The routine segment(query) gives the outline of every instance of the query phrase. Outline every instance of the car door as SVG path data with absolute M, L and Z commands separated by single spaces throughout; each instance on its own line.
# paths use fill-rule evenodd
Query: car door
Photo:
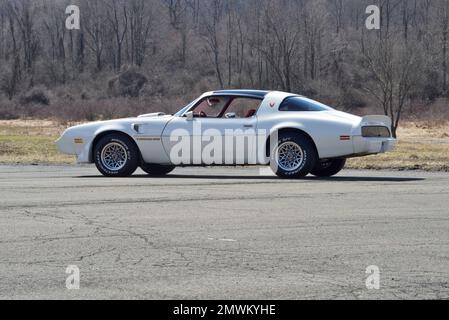
M 174 164 L 191 165 L 233 165 L 256 164 L 256 140 L 257 118 L 255 114 L 248 117 L 243 117 L 233 116 L 233 112 L 226 112 L 232 104 L 228 103 L 235 99 L 230 97 L 213 97 L 223 99 L 223 101 L 217 102 L 220 108 L 213 108 L 214 110 L 203 109 L 200 101 L 198 106 L 193 107 L 190 112 L 196 112 L 197 116 L 194 117 L 190 116 L 175 117 L 165 128 L 162 139 L 167 153 Z M 198 116 L 200 112 L 206 113 L 206 116 Z M 208 105 L 212 102 L 209 100 Z

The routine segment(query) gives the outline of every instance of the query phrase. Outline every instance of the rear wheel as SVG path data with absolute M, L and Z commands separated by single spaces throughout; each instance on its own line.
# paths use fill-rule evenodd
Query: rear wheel
M 330 177 L 335 175 L 339 173 L 344 167 L 346 163 L 346 159 L 328 159 L 326 160 L 322 160 L 318 161 L 314 168 L 311 172 L 312 175 L 319 177 Z
M 164 176 L 171 172 L 175 169 L 175 166 L 162 165 L 152 164 L 144 164 L 140 166 L 142 170 L 151 176 Z
M 139 159 L 139 152 L 138 148 L 132 140 L 127 135 L 116 133 L 112 133 L 101 138 L 94 147 L 94 161 L 98 170 L 105 176 L 110 177 L 127 177 L 132 175 L 138 167 Z
M 304 178 L 313 168 L 317 158 L 315 148 L 312 141 L 307 137 L 303 135 L 294 133 L 283 133 L 279 135 L 278 144 L 273 149 L 271 153 L 271 158 L 270 165 L 272 169 L 279 177 L 286 178 Z

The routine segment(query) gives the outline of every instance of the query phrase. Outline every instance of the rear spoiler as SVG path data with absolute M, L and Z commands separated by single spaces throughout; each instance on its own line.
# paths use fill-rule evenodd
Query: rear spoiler
M 390 117 L 382 115 L 369 115 L 371 116 L 366 116 L 362 118 L 361 125 L 364 126 L 369 126 L 384 125 L 388 127 L 389 128 L 391 128 L 392 124 L 392 121 Z

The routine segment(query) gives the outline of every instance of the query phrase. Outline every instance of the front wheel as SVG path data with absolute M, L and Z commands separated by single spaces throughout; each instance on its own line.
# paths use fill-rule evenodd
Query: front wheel
M 166 165 L 148 164 L 144 164 L 140 166 L 142 170 L 151 176 L 164 176 L 171 172 L 175 169 L 175 166 Z
M 130 176 L 134 173 L 138 166 L 140 156 L 138 148 L 130 138 L 123 134 L 113 133 L 102 137 L 94 147 L 94 161 L 97 168 L 104 176 L 111 177 L 126 177 Z
M 312 170 L 316 162 L 317 157 L 317 153 L 312 141 L 307 137 L 303 135 L 294 133 L 284 133 L 279 135 L 279 139 L 277 144 L 271 152 L 271 158 L 270 165 L 273 171 L 281 178 L 303 178 Z
M 311 172 L 311 174 L 317 177 L 330 177 L 335 175 L 339 173 L 344 167 L 346 163 L 346 159 L 328 159 L 326 160 L 322 160 L 318 161 L 314 168 Z

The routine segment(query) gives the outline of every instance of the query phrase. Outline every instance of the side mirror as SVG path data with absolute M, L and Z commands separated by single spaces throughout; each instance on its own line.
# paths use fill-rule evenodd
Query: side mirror
M 232 112 L 230 113 L 225 114 L 225 118 L 230 119 L 236 118 L 237 117 L 236 113 Z
M 187 121 L 193 121 L 194 117 L 194 112 L 192 111 L 190 111 L 185 114 L 185 115 L 187 119 Z

